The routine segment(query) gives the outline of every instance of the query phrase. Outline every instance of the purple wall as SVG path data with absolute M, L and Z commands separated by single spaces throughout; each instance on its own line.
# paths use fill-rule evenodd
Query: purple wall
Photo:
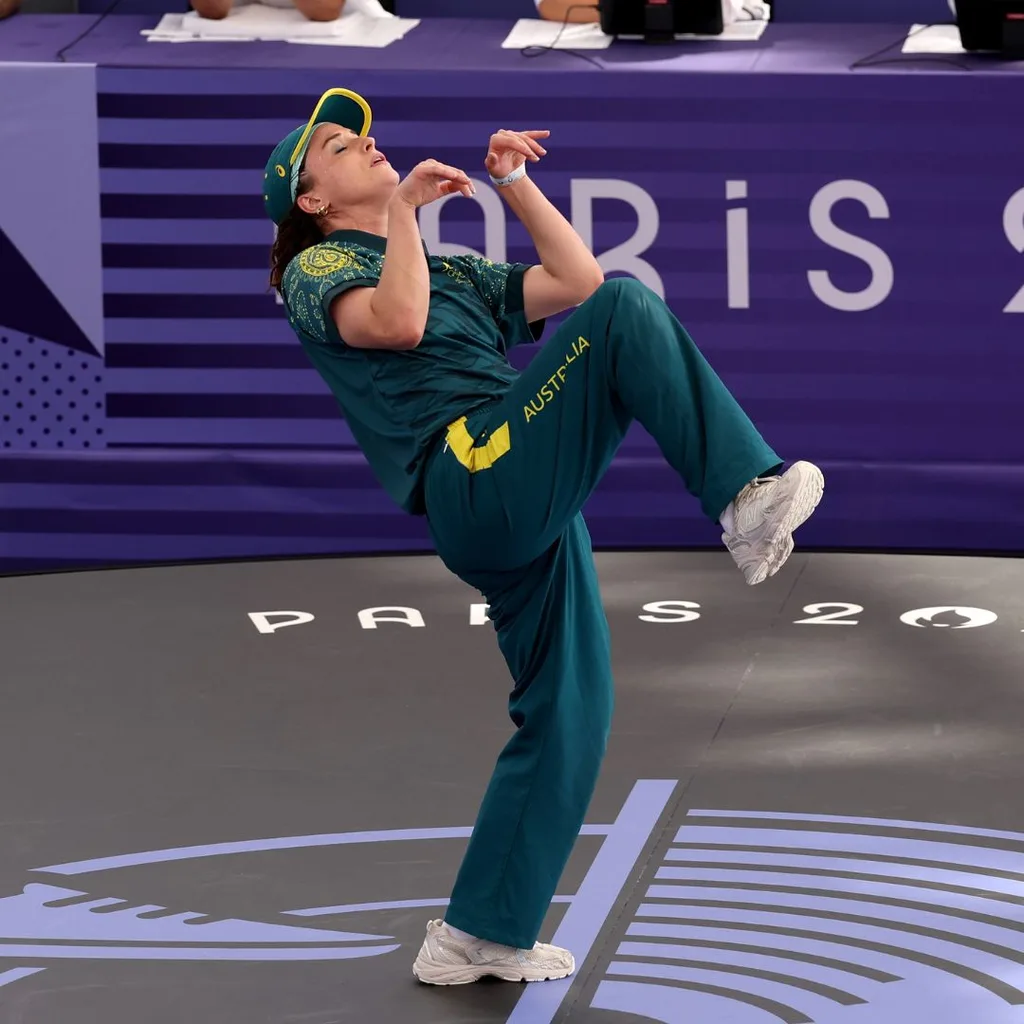
M 826 500 L 803 536 L 804 543 L 831 547 L 1024 549 L 1017 520 L 1024 503 L 1024 419 L 1018 395 L 1024 372 L 1024 226 L 1024 136 L 1018 131 L 1024 78 L 1011 75 L 764 75 L 757 77 L 727 74 L 520 74 L 512 99 L 503 80 L 445 74 L 425 78 L 373 72 L 346 76 L 374 101 L 376 135 L 396 165 L 405 169 L 429 150 L 473 169 L 490 125 L 543 124 L 555 133 L 537 180 L 583 232 L 591 208 L 594 251 L 638 250 L 631 270 L 658 287 L 783 457 L 818 459 L 830 477 Z M 4 330 L 3 451 L 0 455 L 0 564 L 12 566 L 425 547 L 423 524 L 396 514 L 366 471 L 324 387 L 305 361 L 264 281 L 270 229 L 260 211 L 261 166 L 269 147 L 338 76 L 333 72 L 179 72 L 100 68 L 98 101 L 105 326 L 104 358 Z M 642 431 L 635 430 L 587 511 L 598 545 L 704 545 L 718 542 Z M 486 249 L 481 208 L 459 200 L 443 210 L 441 239 Z M 527 260 L 532 254 L 524 231 L 509 217 L 503 250 L 492 221 L 489 255 Z M 582 116 L 574 93 L 584 89 L 591 101 Z M 628 264 L 604 256 L 612 272 Z

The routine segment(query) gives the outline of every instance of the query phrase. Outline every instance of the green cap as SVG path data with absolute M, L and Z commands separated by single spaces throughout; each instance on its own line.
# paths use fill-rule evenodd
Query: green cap
M 320 124 L 328 123 L 347 128 L 363 137 L 369 132 L 372 117 L 370 106 L 364 98 L 347 89 L 330 89 L 322 95 L 308 121 L 291 131 L 273 150 L 265 168 L 263 195 L 265 210 L 272 221 L 279 225 L 294 205 L 297 195 L 298 178 L 313 131 Z

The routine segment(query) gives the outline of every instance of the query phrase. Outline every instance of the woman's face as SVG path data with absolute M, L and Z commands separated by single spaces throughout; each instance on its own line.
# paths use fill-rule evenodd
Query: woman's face
M 305 157 L 304 174 L 310 186 L 298 201 L 303 210 L 312 214 L 324 203 L 334 212 L 342 209 L 384 206 L 389 201 L 399 181 L 399 175 L 378 150 L 372 137 L 360 137 L 348 129 L 332 124 L 321 124 L 314 130 Z

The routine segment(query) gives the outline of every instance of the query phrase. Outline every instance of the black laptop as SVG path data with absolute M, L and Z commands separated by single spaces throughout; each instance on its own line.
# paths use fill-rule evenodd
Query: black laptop
M 724 28 L 722 0 L 598 0 L 601 28 L 605 34 L 618 37 L 646 39 L 650 41 L 667 41 L 684 34 L 720 35 Z

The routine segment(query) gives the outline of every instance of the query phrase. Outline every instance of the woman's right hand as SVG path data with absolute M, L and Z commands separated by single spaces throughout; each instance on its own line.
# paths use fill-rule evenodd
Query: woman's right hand
M 466 173 L 458 169 L 430 159 L 419 163 L 400 183 L 397 188 L 396 197 L 413 208 L 424 206 L 443 197 L 456 193 L 471 197 L 475 192 L 475 188 Z

